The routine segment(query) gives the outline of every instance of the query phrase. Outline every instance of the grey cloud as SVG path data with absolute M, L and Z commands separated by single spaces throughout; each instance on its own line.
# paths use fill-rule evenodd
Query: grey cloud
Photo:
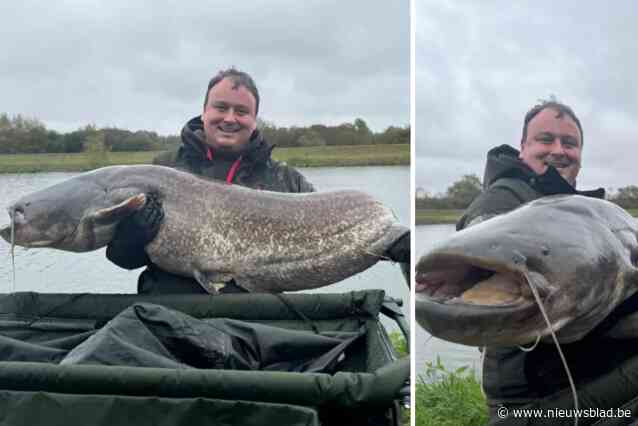
M 0 112 L 22 113 L 68 129 L 88 122 L 132 128 L 153 128 L 163 133 L 176 133 L 187 118 L 199 113 L 208 79 L 221 69 L 232 65 L 252 73 L 262 93 L 262 118 L 283 125 L 349 121 L 362 116 L 374 130 L 409 122 L 409 2 L 388 3 L 359 1 L 349 2 L 326 1 L 176 2 L 74 1 L 41 3 L 27 1 L 0 7 L 0 27 L 4 36 L 0 42 L 4 57 L 0 60 Z
M 520 140 L 523 115 L 539 99 L 552 95 L 572 106 L 583 123 L 585 134 L 584 165 L 579 185 L 615 187 L 633 184 L 631 153 L 635 152 L 636 128 L 632 123 L 638 112 L 638 90 L 635 80 L 638 50 L 632 36 L 638 12 L 631 1 L 614 2 L 613 7 L 607 4 L 570 1 L 556 2 L 544 1 L 512 4 L 504 1 L 476 2 L 464 1 L 417 3 L 417 22 L 424 22 L 416 30 L 416 110 L 417 158 L 428 158 L 428 164 L 436 163 L 440 169 L 458 167 L 459 163 L 468 164 L 481 176 L 486 152 L 490 147 L 505 143 L 517 147 Z M 417 161 L 417 184 L 426 187 L 434 181 Z M 451 180 L 438 183 L 433 192 L 440 192 L 461 176 L 460 172 Z

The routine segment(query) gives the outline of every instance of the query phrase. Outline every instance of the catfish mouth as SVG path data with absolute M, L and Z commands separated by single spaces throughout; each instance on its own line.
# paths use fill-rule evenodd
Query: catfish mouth
M 11 225 L 8 225 L 0 227 L 0 237 L 6 241 L 10 243 L 11 241 Z
M 433 336 L 456 343 L 473 346 L 510 346 L 530 343 L 539 335 L 544 326 L 532 288 L 536 290 L 540 298 L 546 300 L 554 290 L 542 274 L 528 270 L 524 264 L 501 262 L 495 259 L 468 256 L 464 255 L 436 253 L 421 259 L 416 268 L 415 305 L 415 318 L 420 326 Z
M 416 282 L 415 291 L 418 297 L 441 304 L 453 305 L 470 305 L 478 307 L 521 307 L 525 305 L 531 305 L 535 303 L 528 278 L 521 270 L 512 268 L 506 265 L 494 264 L 484 260 L 450 256 L 428 259 L 427 265 L 437 265 L 424 267 L 417 265 Z
M 52 247 L 61 240 L 44 239 L 44 235 L 39 239 L 24 238 L 23 229 L 24 225 L 20 226 L 21 225 L 16 224 L 14 230 L 14 239 L 13 243 L 22 247 L 27 248 Z M 12 238 L 11 225 L 8 225 L 0 228 L 0 237 L 10 244 L 12 243 Z

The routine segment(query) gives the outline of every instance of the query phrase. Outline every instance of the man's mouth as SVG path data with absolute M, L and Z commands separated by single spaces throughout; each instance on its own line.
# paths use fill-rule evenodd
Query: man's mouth
M 217 129 L 224 133 L 236 133 L 240 131 L 241 130 L 241 126 L 227 126 L 229 127 L 222 126 L 218 126 Z
M 566 161 L 545 161 L 545 163 L 547 166 L 551 166 L 557 169 L 560 169 L 568 167 L 572 165 L 572 162 Z

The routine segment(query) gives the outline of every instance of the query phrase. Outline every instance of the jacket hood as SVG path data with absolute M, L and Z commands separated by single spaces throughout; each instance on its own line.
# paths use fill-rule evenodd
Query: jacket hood
M 532 169 L 519 159 L 519 151 L 508 145 L 502 145 L 488 150 L 487 157 L 487 161 L 484 173 L 483 182 L 484 188 L 487 188 L 497 180 L 501 178 L 508 178 L 518 177 L 526 179 L 531 177 L 535 174 Z
M 207 148 L 204 142 L 205 138 L 203 123 L 200 116 L 196 116 L 189 120 L 184 126 L 181 133 L 182 143 L 186 156 L 200 160 L 207 160 Z M 271 153 L 274 148 L 274 146 L 267 143 L 258 130 L 255 130 L 251 136 L 249 141 L 245 148 L 241 153 L 243 159 L 242 164 L 251 163 L 260 163 L 269 161 L 271 157 Z
M 579 191 L 572 187 L 560 174 L 554 167 L 549 166 L 546 172 L 542 175 L 536 174 L 529 166 L 519 159 L 519 151 L 508 145 L 500 145 L 488 151 L 486 165 L 483 180 L 483 187 L 486 189 L 499 179 L 504 178 L 510 178 L 519 179 L 528 182 L 533 188 L 546 195 L 559 194 L 567 194 L 572 193 L 600 198 L 604 198 L 605 192 L 603 188 L 599 188 L 591 191 Z

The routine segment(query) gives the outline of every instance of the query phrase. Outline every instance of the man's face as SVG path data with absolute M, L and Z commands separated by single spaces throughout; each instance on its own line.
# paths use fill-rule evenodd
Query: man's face
M 203 111 L 202 118 L 206 139 L 205 144 L 215 150 L 238 153 L 242 151 L 247 144 L 252 133 L 256 127 L 256 101 L 254 96 L 243 86 L 234 87 L 235 83 L 229 78 L 224 78 L 209 90 L 208 99 Z
M 528 123 L 526 140 L 521 145 L 521 152 L 519 158 L 538 174 L 544 174 L 549 164 L 555 167 L 562 177 L 572 185 L 576 187 L 576 178 L 580 169 L 582 145 L 581 136 L 577 125 L 573 119 L 566 114 L 562 114 L 560 118 L 557 117 L 558 111 L 549 107 L 540 112 Z

